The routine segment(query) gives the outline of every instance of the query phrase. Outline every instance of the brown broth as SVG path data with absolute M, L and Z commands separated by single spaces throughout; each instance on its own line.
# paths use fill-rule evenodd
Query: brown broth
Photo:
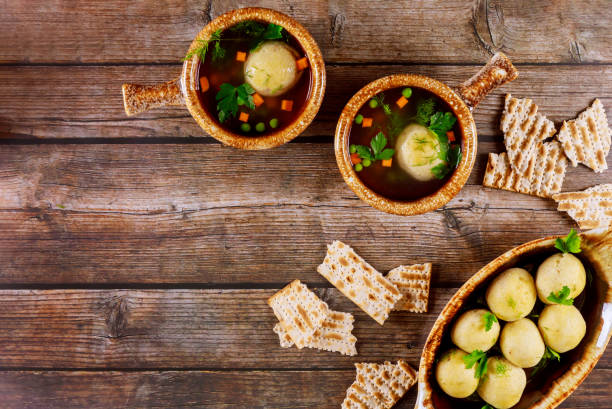
M 241 51 L 249 53 L 253 39 L 246 37 L 240 37 L 240 33 L 233 32 L 229 28 L 222 32 L 220 44 L 226 51 L 224 58 L 218 61 L 213 61 L 211 49 L 211 45 L 199 70 L 199 77 L 205 76 L 209 79 L 210 88 L 204 93 L 198 91 L 200 102 L 207 113 L 224 129 L 234 133 L 251 136 L 261 136 L 279 131 L 291 125 L 299 116 L 303 110 L 310 96 L 312 80 L 310 67 L 306 68 L 295 85 L 284 94 L 272 97 L 263 97 L 265 101 L 262 105 L 251 110 L 244 106 L 239 107 L 238 115 L 233 118 L 226 119 L 222 124 L 218 119 L 216 95 L 222 83 L 229 83 L 236 87 L 245 83 L 244 68 L 244 62 L 236 61 L 236 52 Z M 305 56 L 305 52 L 297 40 L 285 30 L 283 30 L 285 42 L 297 51 L 301 58 Z M 251 126 L 251 130 L 245 133 L 241 128 L 242 123 L 238 118 L 239 113 L 244 111 L 249 114 L 248 122 Z M 281 110 L 281 100 L 293 100 L 293 109 L 289 111 Z M 262 121 L 266 126 L 266 130 L 262 132 L 256 132 L 255 125 Z M 269 121 L 274 118 L 278 119 L 278 126 L 274 129 L 270 127 Z
M 575 254 L 583 264 L 587 273 L 587 281 L 584 291 L 574 300 L 574 305 L 579 309 L 587 324 L 587 333 L 581 342 L 576 348 L 560 355 L 561 361 L 549 360 L 547 365 L 531 376 L 532 368 L 526 368 L 527 384 L 520 401 L 513 408 L 528 408 L 553 386 L 553 381 L 562 375 L 582 356 L 586 342 L 590 335 L 589 329 L 598 324 L 598 302 L 596 297 L 598 282 L 588 261 L 579 254 Z M 429 381 L 433 388 L 432 400 L 436 409 L 449 409 L 461 407 L 467 409 L 481 409 L 486 403 L 475 393 L 466 399 L 456 399 L 446 395 L 438 385 L 435 376 L 435 365 L 431 372 L 432 376 Z M 484 299 L 486 289 L 494 277 L 492 277 L 471 294 L 448 326 L 443 336 L 436 356 L 440 357 L 443 353 L 454 347 L 450 335 L 450 330 L 459 316 L 465 311 L 476 308 L 488 308 Z M 544 250 L 534 254 L 524 255 L 515 266 L 524 268 L 534 276 L 538 266 L 549 256 L 558 252 L 554 250 Z M 499 348 L 499 339 L 487 356 L 503 356 Z M 540 313 L 544 306 L 538 298 L 536 304 L 530 315 Z M 537 319 L 531 318 L 534 322 L 537 326 Z
M 455 170 L 453 169 L 442 179 L 436 179 L 424 182 L 415 179 L 401 168 L 394 157 L 391 167 L 383 167 L 381 161 L 376 161 L 370 166 L 357 173 L 361 181 L 372 190 L 389 199 L 400 201 L 413 201 L 432 194 L 439 190 L 448 180 Z M 394 148 L 398 136 L 390 128 L 390 122 L 380 105 L 372 109 L 367 102 L 357 112 L 365 117 L 373 118 L 373 126 L 365 128 L 360 125 L 353 123 L 351 127 L 349 138 L 349 144 L 369 146 L 372 139 L 379 131 L 383 132 L 388 140 L 387 147 Z M 400 109 L 395 103 L 402 95 L 403 88 L 396 88 L 384 91 L 384 102 L 390 105 L 391 110 L 404 120 L 405 126 L 416 121 L 408 119 L 415 116 L 418 102 L 423 99 L 432 98 L 435 102 L 435 110 L 454 113 L 450 106 L 444 101 L 431 92 L 420 88 L 412 87 L 412 94 L 407 105 Z M 457 121 L 452 129 L 456 138 L 455 143 L 462 147 L 461 129 Z M 403 125 L 399 131 L 403 130 Z

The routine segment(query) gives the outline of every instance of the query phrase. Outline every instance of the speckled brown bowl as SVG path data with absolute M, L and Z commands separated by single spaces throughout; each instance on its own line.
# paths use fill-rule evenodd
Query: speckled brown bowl
M 245 136 L 231 132 L 220 126 L 216 120 L 210 116 L 202 106 L 198 97 L 200 59 L 196 56 L 184 62 L 181 76 L 175 80 L 165 83 L 152 86 L 145 86 L 134 84 L 123 84 L 123 91 L 125 110 L 128 115 L 133 115 L 149 109 L 166 105 L 185 105 L 196 122 L 209 134 L 224 144 L 242 149 L 266 149 L 281 145 L 293 139 L 303 132 L 315 117 L 321 105 L 325 91 L 326 77 L 324 61 L 320 50 L 310 33 L 297 21 L 286 15 L 270 9 L 260 8 L 243 8 L 228 12 L 212 20 L 195 38 L 187 52 L 191 51 L 200 45 L 200 40 L 207 40 L 216 30 L 224 30 L 242 21 L 255 20 L 280 25 L 298 41 L 305 52 L 310 64 L 311 74 L 311 88 L 310 95 L 302 111 L 293 123 L 277 131 L 261 136 Z
M 389 213 L 401 215 L 416 215 L 440 208 L 452 199 L 465 184 L 473 167 L 477 149 L 477 136 L 475 123 L 471 111 L 491 90 L 518 77 L 517 71 L 505 55 L 498 53 L 474 76 L 454 90 L 440 81 L 425 76 L 410 74 L 397 74 L 381 78 L 366 85 L 353 96 L 342 111 L 335 133 L 335 153 L 338 166 L 343 178 L 350 188 L 363 200 L 375 208 Z M 449 104 L 458 120 L 462 138 L 462 160 L 450 178 L 439 190 L 432 194 L 413 201 L 398 201 L 389 199 L 368 188 L 360 179 L 352 166 L 349 149 L 349 135 L 355 117 L 362 106 L 376 94 L 396 87 L 416 87 L 424 89 L 436 95 Z
M 612 320 L 612 231 L 600 229 L 581 234 L 582 244 L 582 251 L 579 255 L 589 263 L 593 276 L 593 282 L 586 289 L 585 300 L 589 299 L 590 309 L 583 311 L 587 325 L 586 335 L 576 351 L 576 358 L 562 374 L 550 374 L 545 387 L 525 393 L 517 405 L 512 409 L 550 409 L 556 407 L 573 392 L 592 370 L 599 359 L 603 354 L 610 339 Z M 512 249 L 490 262 L 467 281 L 449 301 L 435 322 L 426 341 L 421 358 L 418 379 L 418 396 L 415 409 L 446 409 L 435 404 L 438 400 L 436 394 L 443 394 L 434 386 L 436 357 L 439 352 L 442 341 L 454 318 L 473 292 L 483 288 L 496 276 L 507 269 L 518 265 L 527 258 L 534 257 L 539 259 L 555 252 L 554 247 L 556 237 L 550 237 L 529 242 Z

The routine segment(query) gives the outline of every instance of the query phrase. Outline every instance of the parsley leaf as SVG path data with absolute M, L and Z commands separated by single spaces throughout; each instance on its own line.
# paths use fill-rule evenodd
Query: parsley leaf
M 446 132 L 450 131 L 454 125 L 456 121 L 456 117 L 452 113 L 448 112 L 444 113 L 440 112 L 436 112 L 435 114 L 430 117 L 430 122 L 429 129 L 436 133 L 440 137 L 444 137 L 447 141 Z
M 483 317 L 485 328 L 487 332 L 491 330 L 493 325 L 493 323 L 498 322 L 496 316 L 492 313 L 488 311 L 483 315 Z
M 567 236 L 563 238 L 557 238 L 555 242 L 555 247 L 559 250 L 564 253 L 581 253 L 581 239 L 578 235 L 576 231 L 572 228 Z
M 563 286 L 561 290 L 556 294 L 552 291 L 546 299 L 552 302 L 557 304 L 568 305 L 573 305 L 574 298 L 568 298 L 570 293 L 570 290 L 568 286 Z
M 560 362 L 560 357 L 559 353 L 550 348 L 551 347 L 546 346 L 545 352 L 539 363 L 534 367 L 530 375 L 530 377 L 532 377 L 542 369 L 548 365 L 549 361 L 553 360 L 554 359 Z
M 188 53 L 182 60 L 183 61 L 188 60 L 197 55 L 200 58 L 201 62 L 204 62 L 208 49 L 209 45 L 214 42 L 213 56 L 213 60 L 216 61 L 224 57 L 225 55 L 225 49 L 221 47 L 220 43 L 222 30 L 220 29 L 214 32 L 207 40 L 202 39 L 198 39 L 198 47 Z
M 272 23 L 270 23 L 265 29 L 262 34 L 256 37 L 250 50 L 255 50 L 259 48 L 262 43 L 267 40 L 275 40 L 284 38 L 282 33 L 283 27 Z
M 370 142 L 370 146 L 359 145 L 355 145 L 356 152 L 362 160 L 367 159 L 373 162 L 377 160 L 386 160 L 392 158 L 395 153 L 395 150 L 390 148 L 385 148 L 388 142 L 386 137 L 382 132 L 378 132 L 375 136 Z
M 464 356 L 463 359 L 465 366 L 468 369 L 472 368 L 477 362 L 478 364 L 475 373 L 475 378 L 482 378 L 486 374 L 487 370 L 487 359 L 486 352 L 479 350 L 475 350 L 469 354 Z
M 487 404 L 486 404 L 480 409 L 494 409 L 491 405 Z
M 248 20 L 240 22 L 233 26 L 229 29 L 231 32 L 235 32 L 240 33 L 246 37 L 253 38 L 259 37 L 263 34 L 266 29 L 263 24 L 252 20 Z
M 252 95 L 255 91 L 249 84 L 245 83 L 237 87 L 235 87 L 227 82 L 220 85 L 220 89 L 216 96 L 219 122 L 223 123 L 227 118 L 235 117 L 238 111 L 238 107 L 245 105 L 251 109 L 255 108 Z

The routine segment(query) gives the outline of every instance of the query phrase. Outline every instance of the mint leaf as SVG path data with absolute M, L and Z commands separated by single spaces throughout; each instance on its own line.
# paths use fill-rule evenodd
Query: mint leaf
M 559 250 L 564 253 L 581 253 L 581 239 L 578 235 L 576 231 L 572 228 L 567 236 L 563 238 L 557 238 L 555 242 L 555 247 Z
M 561 290 L 556 294 L 552 291 L 546 299 L 552 302 L 557 304 L 568 305 L 572 305 L 574 300 L 573 298 L 568 298 L 570 293 L 570 290 L 568 286 L 563 286 Z
M 485 329 L 487 332 L 491 330 L 494 323 L 498 322 L 497 318 L 496 317 L 493 313 L 487 311 L 483 316 L 484 323 Z

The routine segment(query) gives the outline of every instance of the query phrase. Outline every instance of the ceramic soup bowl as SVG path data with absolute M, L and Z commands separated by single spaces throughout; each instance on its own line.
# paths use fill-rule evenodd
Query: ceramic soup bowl
M 387 76 L 369 83 L 353 96 L 342 111 L 335 133 L 335 153 L 338 166 L 343 178 L 350 188 L 364 201 L 377 209 L 390 213 L 401 215 L 412 215 L 424 213 L 441 207 L 452 199 L 460 190 L 466 182 L 473 167 L 477 149 L 477 136 L 475 123 L 471 113 L 472 109 L 493 89 L 517 78 L 518 72 L 507 57 L 499 52 L 478 73 L 455 89 L 437 80 L 425 76 L 409 74 L 400 74 Z M 390 199 L 372 190 L 362 182 L 353 167 L 349 150 L 349 136 L 356 116 L 363 105 L 380 92 L 400 87 L 414 87 L 426 90 L 446 102 L 456 116 L 461 133 L 461 142 L 462 158 L 452 175 L 436 192 L 412 201 L 400 201 Z
M 586 323 L 586 334 L 577 347 L 561 355 L 560 361 L 546 367 L 529 380 L 520 400 L 512 409 L 548 409 L 556 407 L 574 391 L 593 369 L 597 362 L 603 354 L 610 339 L 612 320 L 612 231 L 600 229 L 581 234 L 582 251 L 576 255 L 581 259 L 587 271 L 587 285 L 582 294 L 575 299 L 574 304 L 579 309 Z M 458 401 L 454 400 L 446 395 L 437 384 L 435 373 L 437 361 L 441 354 L 452 347 L 450 333 L 455 317 L 460 315 L 464 310 L 474 308 L 478 298 L 496 276 L 511 267 L 524 267 L 537 265 L 550 255 L 559 252 L 554 248 L 556 236 L 529 242 L 512 249 L 490 262 L 467 281 L 449 301 L 435 322 L 425 344 L 420 363 L 418 379 L 418 396 L 415 409 L 447 409 L 456 406 Z M 464 406 L 471 408 L 483 404 L 463 400 Z M 532 374 L 532 368 L 526 368 L 526 374 Z
M 310 83 L 310 92 L 303 108 L 291 123 L 277 131 L 259 136 L 249 136 L 232 132 L 221 126 L 216 118 L 212 117 L 202 105 L 198 95 L 199 85 L 200 58 L 196 55 L 185 61 L 180 77 L 171 81 L 151 86 L 135 84 L 123 84 L 124 107 L 127 115 L 134 115 L 153 108 L 169 105 L 186 106 L 191 115 L 203 130 L 224 144 L 242 149 L 263 149 L 275 147 L 290 141 L 302 133 L 312 121 L 319 110 L 325 92 L 326 76 L 323 58 L 320 50 L 310 33 L 298 22 L 285 14 L 265 8 L 243 8 L 234 10 L 217 17 L 201 30 L 192 43 L 188 52 L 197 49 L 204 41 L 208 41 L 217 30 L 223 31 L 241 22 L 252 20 L 264 23 L 271 23 L 279 25 L 298 41 L 308 60 L 311 78 Z

